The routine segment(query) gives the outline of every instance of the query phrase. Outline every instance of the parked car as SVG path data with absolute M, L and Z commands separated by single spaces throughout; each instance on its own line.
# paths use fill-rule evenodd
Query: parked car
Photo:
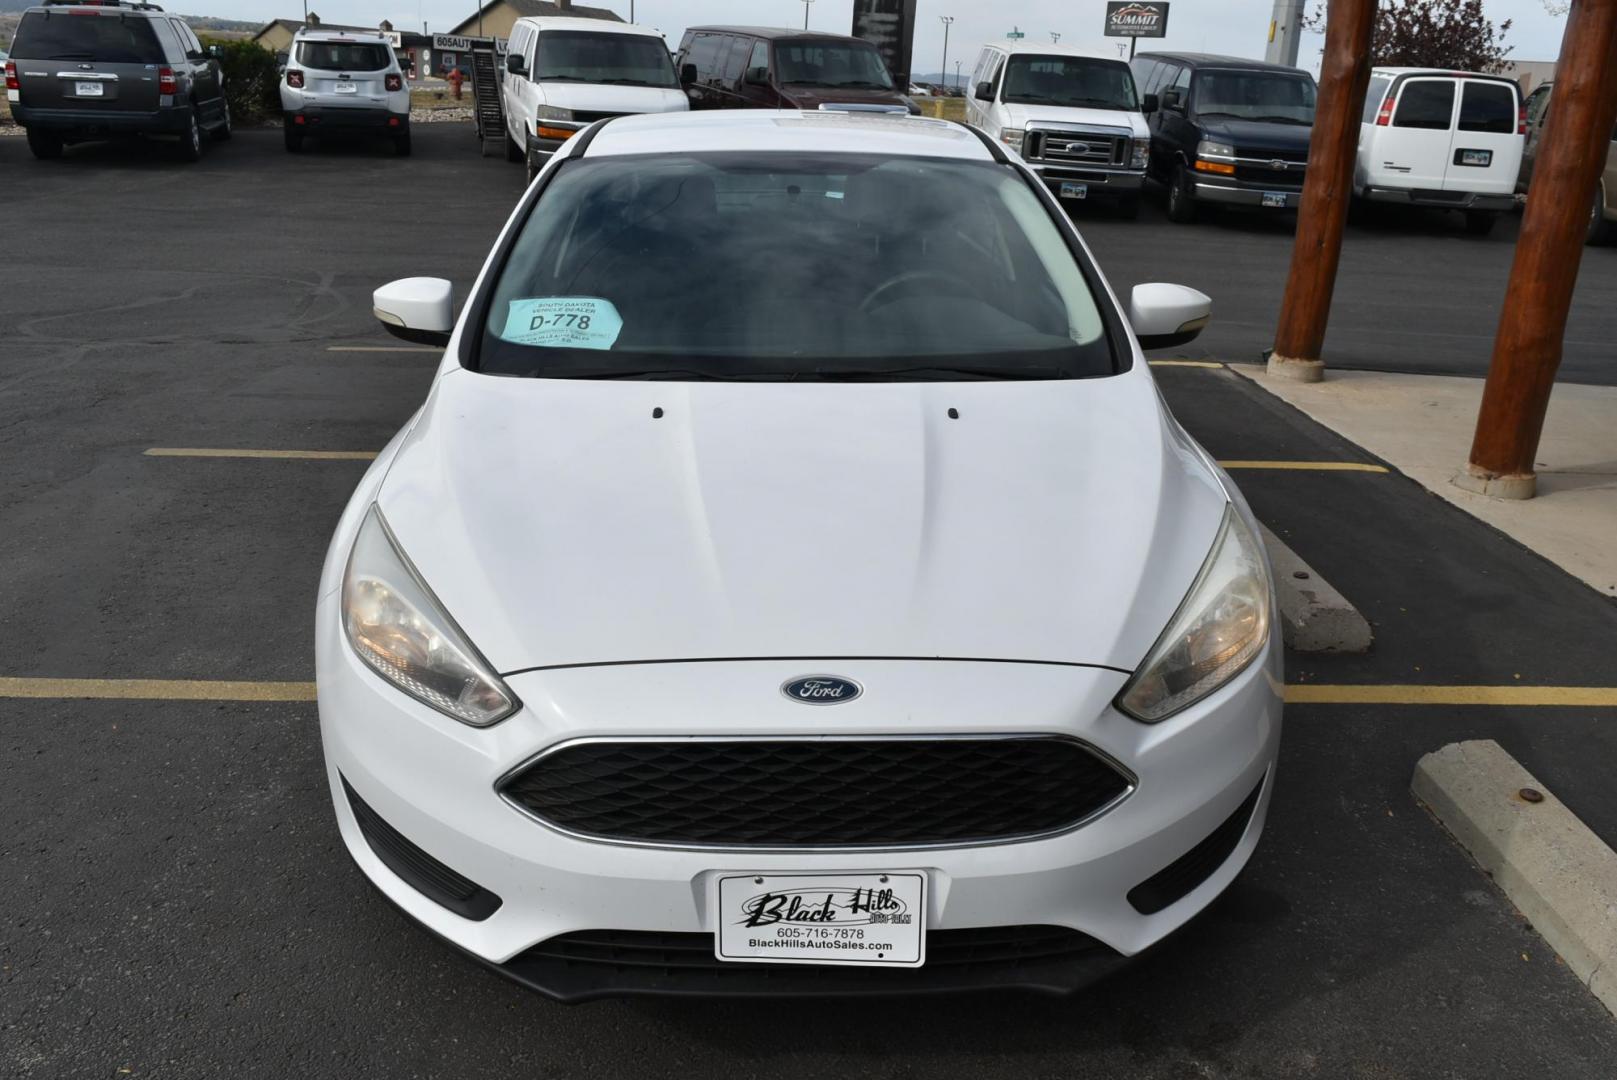
M 389 138 L 398 156 L 411 153 L 410 107 L 409 92 L 394 50 L 380 31 L 340 30 L 309 27 L 298 30 L 280 86 L 285 146 L 289 152 L 301 152 L 306 138 L 352 138 L 376 136 Z
M 827 994 L 1081 985 L 1184 925 L 1232 883 L 1256 847 L 1270 800 L 1282 715 L 1282 651 L 1270 574 L 1256 524 L 1236 487 L 1166 410 L 1141 350 L 1192 340 L 1211 315 L 1208 297 L 1174 285 L 1141 284 L 1120 304 L 1055 198 L 1026 164 L 971 127 L 898 115 L 740 111 L 602 120 L 563 145 L 522 199 L 458 317 L 450 281 L 415 277 L 376 289 L 372 306 L 390 331 L 446 350 L 424 404 L 361 480 L 336 529 L 318 591 L 315 669 L 327 775 L 343 842 L 370 881 L 413 919 L 505 975 L 564 1000 L 630 993 Z
M 1597 182 L 1591 206 L 1586 242 L 1591 245 L 1617 242 L 1617 128 L 1614 128 L 1602 175 Z M 1546 82 L 1535 88 L 1526 101 L 1525 110 L 1527 132 L 1517 190 L 1523 192 L 1528 191 L 1549 111 L 1554 83 Z
M 1140 53 L 1132 63 L 1137 88 L 1146 98 L 1148 124 L 1152 132 L 1149 177 L 1167 188 L 1169 220 L 1193 222 L 1199 203 L 1294 210 L 1299 204 L 1307 161 L 1316 94 L 1314 79 L 1302 70 L 1235 57 L 1188 53 Z
M 526 17 L 518 19 L 510 35 L 501 90 L 507 133 L 507 160 L 526 163 L 529 181 L 564 142 L 589 123 L 602 118 L 631 114 L 688 111 L 689 103 L 679 85 L 663 36 L 649 27 L 573 17 Z
M 967 120 L 1015 149 L 1060 197 L 1072 199 L 1103 198 L 1113 200 L 1126 217 L 1136 216 L 1150 148 L 1150 135 L 1130 67 L 1119 58 L 1057 45 L 994 42 L 983 47 L 972 76 L 973 94 L 967 100 Z
M 1364 105 L 1354 176 L 1354 195 L 1365 200 L 1457 210 L 1464 214 L 1467 230 L 1481 236 L 1491 231 L 1499 215 L 1515 207 L 1515 185 L 1521 168 L 1525 126 L 1518 84 L 1507 77 L 1430 69 L 1385 67 L 1373 69 Z
M 29 148 L 38 159 L 58 158 L 67 144 L 125 136 L 176 135 L 181 158 L 192 162 L 200 159 L 204 133 L 220 141 L 231 136 L 231 120 L 220 65 L 183 21 L 153 4 L 122 2 L 72 2 L 51 0 L 23 12 L 4 68 L 11 115 L 26 131 Z
M 792 29 L 737 26 L 697 26 L 685 31 L 675 62 L 694 109 L 745 108 L 817 110 L 821 105 L 866 104 L 919 114 L 919 107 L 898 90 L 877 49 L 869 42 L 852 37 Z

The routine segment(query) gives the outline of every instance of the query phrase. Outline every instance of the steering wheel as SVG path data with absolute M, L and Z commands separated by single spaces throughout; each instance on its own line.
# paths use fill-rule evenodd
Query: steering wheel
M 904 271 L 892 276 L 871 290 L 859 305 L 859 310 L 864 314 L 898 300 L 897 296 L 887 295 L 900 290 L 909 290 L 926 283 L 943 287 L 946 292 L 958 295 L 971 295 L 974 291 L 969 282 L 957 276 L 936 271 L 920 269 Z

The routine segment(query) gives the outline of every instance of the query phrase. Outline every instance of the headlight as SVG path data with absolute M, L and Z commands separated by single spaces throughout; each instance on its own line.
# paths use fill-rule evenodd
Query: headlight
M 1137 170 L 1147 169 L 1150 146 L 1149 137 L 1144 139 L 1135 139 L 1132 144 L 1131 159 L 1131 168 Z
M 1202 139 L 1197 146 L 1197 157 L 1201 159 L 1232 163 L 1235 156 L 1235 151 L 1232 145 L 1214 140 Z
M 1263 649 L 1269 634 L 1271 610 L 1271 585 L 1267 563 L 1255 535 L 1231 506 L 1227 508 L 1219 535 L 1191 590 L 1140 667 L 1117 699 L 1118 708 L 1141 721 L 1155 724 L 1213 692 L 1243 670 Z
M 1023 129 L 1009 128 L 1002 128 L 998 134 L 1001 141 L 1019 153 L 1022 151 L 1025 133 Z
M 572 122 L 573 118 L 572 110 L 546 105 L 540 105 L 536 107 L 535 114 L 536 119 Z
M 342 601 L 345 634 L 357 654 L 382 677 L 417 700 L 464 723 L 479 727 L 493 724 L 514 712 L 519 704 L 435 598 L 394 541 L 377 508 L 369 508 L 353 546 L 344 579 Z

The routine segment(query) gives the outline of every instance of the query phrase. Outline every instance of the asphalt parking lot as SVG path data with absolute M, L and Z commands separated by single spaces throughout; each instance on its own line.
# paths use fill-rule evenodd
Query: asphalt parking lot
M 333 823 L 311 701 L 91 700 L 5 689 L 8 680 L 130 679 L 296 681 L 312 679 L 313 597 L 326 542 L 364 460 L 148 456 L 153 447 L 364 452 L 381 448 L 423 398 L 436 357 L 385 338 L 370 315 L 370 290 L 393 277 L 434 273 L 467 288 L 522 186 L 521 168 L 480 156 L 465 125 L 418 128 L 413 158 L 396 160 L 384 146 L 285 155 L 278 131 L 248 131 L 186 168 L 158 148 L 78 148 L 56 163 L 34 163 L 20 139 L 0 140 L 0 169 L 10 201 L 0 292 L 0 702 L 0 1075 L 24 1077 L 908 1076 L 1013 1077 L 1608 1077 L 1617 1058 L 1617 1025 L 1408 794 L 1418 756 L 1460 738 L 1497 738 L 1609 842 L 1617 838 L 1617 708 L 1367 705 L 1347 695 L 1292 706 L 1266 839 L 1244 877 L 1202 919 L 1113 979 L 1069 999 L 981 998 L 862 1003 L 653 1002 L 558 1007 L 477 968 L 406 923 L 351 866 Z M 1290 685 L 1616 685 L 1617 606 L 1396 474 L 1250 469 L 1235 474 L 1259 516 L 1362 608 L 1378 637 L 1368 657 L 1287 660 Z M 1380 221 L 1350 234 L 1329 346 L 1333 363 L 1481 373 L 1512 253 L 1508 230 L 1481 242 L 1442 222 L 1404 233 Z M 1222 359 L 1252 359 L 1272 324 L 1291 244 L 1284 224 L 1235 218 L 1184 228 L 1150 205 L 1136 224 L 1081 210 L 1079 221 L 1119 293 L 1140 280 L 1184 281 L 1215 297 L 1215 326 L 1194 349 Z M 1217 458 L 1368 462 L 1368 457 L 1223 369 L 1158 367 L 1162 389 L 1186 426 Z M 1586 257 L 1563 376 L 1610 382 L 1617 250 Z M 1434 337 L 1416 348 L 1396 334 L 1411 324 Z

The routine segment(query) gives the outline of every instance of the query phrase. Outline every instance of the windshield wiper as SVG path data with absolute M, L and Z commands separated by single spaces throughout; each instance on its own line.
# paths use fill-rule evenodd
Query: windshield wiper
M 945 365 L 924 365 L 898 368 L 857 368 L 843 369 L 817 368 L 811 373 L 813 377 L 829 381 L 881 381 L 904 376 L 919 376 L 938 381 L 947 381 L 956 379 L 991 380 L 1051 379 L 1069 377 L 1063 370 L 1055 368 L 1018 369 Z
M 868 81 L 845 81 L 829 85 L 839 88 L 865 88 L 887 90 L 891 89 L 891 87 Z
M 663 83 L 656 83 L 646 80 L 627 78 L 612 78 L 600 80 L 601 84 L 612 85 L 659 86 L 668 88 L 669 84 Z
M 801 86 L 816 87 L 833 88 L 837 85 L 823 80 L 789 80 L 784 85 L 793 86 Z
M 1299 119 L 1294 117 L 1267 115 L 1250 118 L 1262 122 L 1269 122 L 1284 123 L 1305 126 L 1311 126 L 1311 121 Z

